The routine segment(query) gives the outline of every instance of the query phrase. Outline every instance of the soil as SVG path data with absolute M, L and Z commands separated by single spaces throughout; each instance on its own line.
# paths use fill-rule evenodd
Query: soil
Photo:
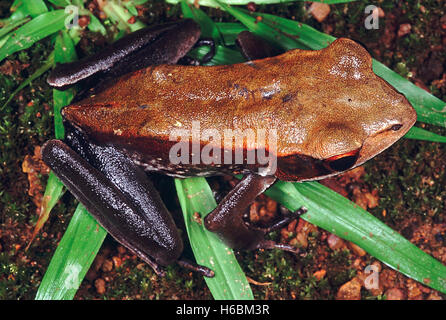
M 52 93 L 45 81 L 45 74 L 19 93 L 5 110 L 0 110 L 0 178 L 0 299 L 33 299 L 50 260 L 74 211 L 77 201 L 67 192 L 53 211 L 48 221 L 29 249 L 25 250 L 31 238 L 36 221 L 48 171 L 38 158 L 38 147 L 53 135 Z M 446 299 L 445 295 L 412 280 L 382 264 L 358 247 L 300 219 L 270 237 L 303 248 L 308 254 L 301 260 L 291 254 L 279 251 L 238 252 L 237 257 L 250 282 L 256 299 Z M 446 145 L 442 144 L 403 139 L 362 167 L 332 179 L 320 182 L 347 197 L 377 217 L 426 252 L 446 265 Z M 299 2 L 279 5 L 248 5 L 249 10 L 271 13 L 303 22 L 336 37 L 348 37 L 361 42 L 375 58 L 441 99 L 446 101 L 446 10 L 441 1 L 423 1 L 423 5 L 414 6 L 402 1 L 384 0 L 379 2 L 380 10 L 379 30 L 364 29 L 364 4 L 358 3 L 331 5 L 328 15 L 317 21 L 308 10 L 310 5 Z M 202 278 L 175 265 L 168 267 L 166 278 L 158 277 L 148 266 L 108 236 L 74 299 L 212 299 L 211 295 Z M 41 59 L 51 51 L 51 42 L 47 39 L 26 50 L 10 56 L 0 64 L 0 104 L 4 103 L 14 89 L 41 65 Z M 178 18 L 180 10 L 178 6 L 167 5 L 160 1 L 152 1 L 140 9 L 141 18 L 146 24 Z M 262 194 L 250 208 L 249 215 L 253 222 L 269 223 L 286 210 Z M 172 180 L 164 177 L 156 177 L 156 184 L 162 192 L 163 199 L 169 199 L 170 210 L 176 214 L 180 212 Z M 105 44 L 104 39 L 86 31 L 78 48 L 80 57 L 96 50 Z M 231 178 L 217 177 L 209 180 L 216 192 L 217 199 L 236 182 Z M 367 290 L 366 266 L 374 266 L 379 273 L 378 286 Z M 205 9 L 216 21 L 234 21 L 229 15 L 215 9 Z M 1 1 L 0 17 L 8 16 L 8 9 L 12 1 Z M 446 129 L 424 125 L 428 129 L 446 136 Z

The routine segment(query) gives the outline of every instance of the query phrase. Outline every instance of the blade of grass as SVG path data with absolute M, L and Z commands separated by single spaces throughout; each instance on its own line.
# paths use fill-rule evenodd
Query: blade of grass
M 127 9 L 122 6 L 119 2 L 112 0 L 113 1 L 108 1 L 102 9 L 111 20 L 115 22 L 120 30 L 126 30 L 135 31 L 144 27 L 145 26 L 142 22 L 137 20 L 133 23 L 129 23 L 131 19 L 135 18 Z
M 221 22 L 214 23 L 215 24 L 223 38 L 225 46 L 230 46 L 235 45 L 235 41 L 239 33 L 248 29 L 241 23 Z
M 64 129 L 62 121 L 61 110 L 64 106 L 68 105 L 74 97 L 74 89 L 70 89 L 62 91 L 53 88 L 54 119 L 55 129 L 55 135 L 56 139 L 63 139 L 64 135 Z M 77 60 L 77 56 L 74 43 L 68 32 L 64 30 L 56 37 L 55 48 L 55 63 L 65 63 Z
M 0 19 L 0 27 L 5 27 L 19 20 L 21 20 L 29 16 L 34 17 L 40 14 L 48 11 L 48 10 L 45 4 L 42 0 L 31 1 L 21 0 L 15 0 L 11 6 L 10 9 L 11 14 L 8 18 L 4 19 Z
M 186 227 L 194 255 L 197 262 L 201 265 L 207 266 L 215 272 L 215 278 L 205 278 L 206 283 L 215 299 L 220 300 L 234 299 L 239 300 L 254 299 L 248 282 L 234 255 L 233 251 L 229 248 L 217 237 L 215 233 L 210 232 L 205 229 L 202 222 L 205 216 L 214 209 L 217 205 L 209 186 L 204 178 L 191 178 L 189 179 L 175 179 L 175 184 L 183 214 Z M 201 218 L 197 222 L 197 213 Z
M 439 142 L 446 143 L 446 137 L 436 134 L 424 129 L 417 127 L 412 127 L 409 131 L 405 136 L 405 138 L 435 142 Z
M 375 257 L 392 268 L 440 292 L 446 293 L 446 266 L 427 254 L 369 213 L 330 189 L 316 182 L 296 183 L 289 183 L 280 181 L 264 193 L 285 206 L 293 212 L 304 205 L 309 211 L 301 217 L 303 219 L 343 238 L 356 244 Z
M 93 32 L 99 32 L 103 35 L 105 36 L 106 34 L 106 30 L 105 28 L 100 21 L 95 15 L 90 12 L 89 15 L 90 19 L 90 23 L 88 25 L 88 29 Z
M 26 17 L 26 18 L 21 19 L 12 22 L 6 26 L 2 27 L 0 30 L 0 38 L 4 37 L 7 34 L 11 31 L 23 24 L 28 22 L 29 20 L 30 22 L 30 18 Z
M 46 5 L 43 0 L 34 0 L 30 1 L 23 1 L 23 5 L 25 8 L 25 12 L 33 18 L 43 13 L 48 12 Z
M 54 11 L 44 13 L 38 16 L 16 30 L 12 36 L 8 38 L 8 39 L 0 49 L 0 62 L 9 55 L 18 51 L 23 50 L 28 48 L 38 41 L 64 28 L 64 22 L 67 15 L 63 10 L 56 10 Z
M 218 45 L 223 43 L 223 38 L 215 24 L 210 17 L 201 10 L 196 8 L 185 0 L 181 0 L 181 7 L 184 18 L 188 18 L 192 19 L 200 25 L 201 33 L 201 37 L 206 38 L 212 38 L 216 43 Z
M 72 300 L 77 290 L 96 255 L 107 233 L 90 215 L 83 206 L 79 204 L 65 232 L 47 269 L 40 285 L 35 300 Z
M 53 172 L 50 172 L 46 185 L 40 212 L 38 220 L 34 228 L 32 236 L 30 241 L 28 244 L 26 249 L 28 249 L 33 242 L 36 236 L 43 226 L 48 219 L 49 215 L 51 211 L 57 203 L 65 191 L 63 183 L 59 180 Z
M 65 7 L 71 4 L 71 1 L 69 0 L 46 0 L 49 2 L 55 5 L 56 6 L 61 7 Z

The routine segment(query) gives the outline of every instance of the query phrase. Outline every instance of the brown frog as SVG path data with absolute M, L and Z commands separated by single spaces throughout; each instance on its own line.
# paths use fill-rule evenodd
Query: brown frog
M 325 49 L 314 51 L 295 49 L 273 57 L 265 57 L 267 50 L 254 51 L 256 46 L 248 45 L 243 52 L 250 61 L 233 65 L 213 66 L 175 65 L 199 41 L 200 29 L 191 19 L 177 23 L 140 31 L 115 44 L 103 53 L 83 61 L 57 68 L 49 78 L 50 85 L 62 87 L 87 79 L 108 78 L 97 86 L 94 92 L 64 108 L 62 113 L 68 133 L 65 141 L 51 140 L 45 144 L 42 152 L 44 160 L 68 188 L 110 234 L 161 273 L 161 267 L 179 260 L 181 265 L 201 271 L 211 277 L 211 270 L 193 264 L 181 258 L 183 245 L 174 222 L 145 172 L 153 171 L 176 177 L 205 176 L 220 174 L 245 174 L 243 178 L 204 220 L 206 228 L 215 232 L 234 249 L 279 248 L 295 252 L 296 248 L 264 240 L 264 234 L 284 225 L 304 212 L 304 207 L 267 228 L 259 228 L 246 222 L 242 215 L 254 199 L 278 179 L 289 181 L 315 180 L 338 174 L 360 165 L 389 147 L 406 133 L 416 121 L 416 113 L 405 97 L 372 72 L 372 58 L 362 46 L 349 39 L 338 39 Z M 274 133 L 266 139 L 259 139 L 259 133 Z M 258 153 L 267 155 L 262 159 L 249 156 Z M 212 134 L 196 134 L 194 127 L 200 131 Z M 208 156 L 207 161 L 199 161 L 204 154 Z M 184 158 L 178 156 L 183 152 L 188 152 Z M 179 131 L 184 137 L 178 141 Z M 130 63 L 139 60 L 136 66 Z

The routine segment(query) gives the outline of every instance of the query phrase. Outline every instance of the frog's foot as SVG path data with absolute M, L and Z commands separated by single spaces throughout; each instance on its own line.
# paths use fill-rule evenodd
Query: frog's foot
M 216 51 L 215 42 L 213 39 L 209 38 L 202 38 L 204 39 L 199 39 L 194 46 L 194 48 L 197 48 L 205 46 L 210 48 L 208 52 L 200 59 L 195 59 L 188 56 L 185 56 L 181 58 L 178 62 L 178 64 L 186 65 L 190 65 L 197 66 L 202 65 L 210 61 L 215 55 Z
M 275 182 L 276 178 L 271 176 L 265 177 L 253 174 L 244 177 L 225 197 L 219 204 L 216 209 L 206 216 L 205 221 L 205 227 L 209 230 L 215 232 L 231 247 L 235 249 L 245 249 L 249 250 L 260 249 L 270 249 L 275 248 L 296 253 L 300 253 L 296 248 L 285 244 L 279 244 L 272 241 L 265 240 L 265 235 L 284 226 L 307 211 L 302 207 L 295 212 L 282 218 L 281 220 L 268 227 L 264 228 L 256 226 L 246 221 L 243 214 L 258 195 L 262 193 Z
M 278 230 L 284 227 L 294 220 L 299 218 L 303 214 L 307 212 L 307 209 L 304 207 L 300 207 L 299 209 L 292 213 L 282 217 L 280 220 L 267 227 L 259 227 L 247 221 L 246 222 L 247 216 L 244 216 L 245 220 L 245 224 L 251 229 L 256 229 L 264 233 L 265 235 Z M 300 249 L 294 246 L 275 242 L 270 240 L 266 240 L 264 239 L 257 244 L 256 249 L 277 249 L 290 252 L 297 254 L 301 253 Z
M 186 269 L 188 269 L 198 273 L 202 275 L 203 276 L 211 278 L 215 276 L 215 275 L 214 271 L 206 267 L 192 262 L 185 258 L 181 257 L 180 258 L 177 262 L 177 264 Z

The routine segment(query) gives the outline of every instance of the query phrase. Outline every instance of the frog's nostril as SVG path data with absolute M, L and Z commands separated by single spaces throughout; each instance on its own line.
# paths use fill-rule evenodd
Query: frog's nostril
M 325 160 L 326 165 L 332 170 L 335 171 L 344 171 L 349 169 L 355 164 L 358 157 L 360 148 L 356 150 L 343 154 L 334 156 L 329 158 Z

